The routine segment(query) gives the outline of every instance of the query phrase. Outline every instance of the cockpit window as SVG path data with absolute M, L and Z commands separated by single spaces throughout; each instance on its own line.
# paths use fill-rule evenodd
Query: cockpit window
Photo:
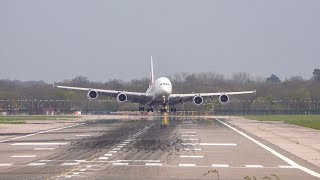
M 159 85 L 165 85 L 170 86 L 170 84 L 168 83 L 162 83 Z

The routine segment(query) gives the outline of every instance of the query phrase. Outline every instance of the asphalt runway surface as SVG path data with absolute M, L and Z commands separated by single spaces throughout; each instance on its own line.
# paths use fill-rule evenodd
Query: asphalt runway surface
M 299 180 L 318 179 L 319 168 L 281 149 L 269 142 L 264 141 L 256 137 L 251 133 L 229 125 L 226 119 L 205 118 L 197 117 L 157 117 L 146 119 L 137 117 L 136 119 L 125 120 L 121 119 L 90 120 L 82 123 L 77 123 L 73 125 L 32 134 L 25 134 L 9 139 L 0 141 L 0 179 L 255 179 L 295 179 Z

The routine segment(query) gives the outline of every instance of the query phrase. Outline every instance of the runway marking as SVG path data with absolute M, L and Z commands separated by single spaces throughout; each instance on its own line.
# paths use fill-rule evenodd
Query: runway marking
M 114 148 L 113 151 L 118 151 L 122 148 Z
M 195 167 L 197 165 L 193 164 L 179 164 L 179 167 Z
M 181 158 L 203 158 L 205 156 L 190 156 L 184 155 L 180 155 Z
M 85 167 L 90 168 L 93 166 L 89 165 Z
M 79 165 L 81 163 L 76 162 L 78 163 L 66 163 L 60 164 L 63 166 L 68 166 Z
M 57 148 L 35 148 L 32 150 L 41 150 L 39 151 L 44 150 L 53 150 Z
M 40 162 L 53 162 L 55 160 L 40 160 Z
M 159 160 L 115 160 L 118 162 L 143 162 L 156 163 L 161 161 Z
M 31 163 L 27 165 L 34 166 L 41 166 L 46 164 L 48 163 Z
M 109 153 L 117 153 L 117 151 L 109 151 Z
M 80 162 L 87 162 L 87 160 L 75 160 L 73 161 Z
M 72 173 L 75 175 L 79 175 L 81 173 L 77 172 Z
M 196 134 L 196 132 L 182 132 L 182 134 Z
M 90 137 L 92 135 L 87 135 L 83 134 L 85 135 L 75 135 L 78 137 Z
M 12 138 L 4 140 L 1 140 L 0 143 L 7 142 L 7 141 L 19 139 L 32 136 L 45 133 L 55 131 L 64 129 L 73 127 L 85 124 L 86 123 L 77 123 L 79 124 L 75 124 L 59 128 L 48 130 L 35 133 L 22 136 Z
M 225 164 L 212 164 L 212 167 L 229 167 L 229 165 Z
M 30 158 L 28 157 L 32 158 L 30 157 L 35 157 L 38 155 L 14 155 L 10 157 L 19 158 Z
M 65 145 L 69 143 L 15 143 L 10 145 L 17 146 L 40 146 L 55 145 Z
M 193 149 L 185 148 L 186 151 L 190 151 L 188 150 L 195 151 L 201 151 L 203 149 Z
M 14 164 L 4 163 L 6 164 L 0 164 L 0 167 L 4 167 L 11 166 Z
M 182 143 L 182 145 L 186 145 L 197 146 L 197 145 L 204 146 L 237 146 L 237 144 L 231 143 Z
M 184 141 L 198 141 L 198 139 L 194 139 L 190 138 L 192 139 L 181 139 Z
M 160 163 L 147 163 L 144 165 L 149 166 L 162 166 L 164 164 Z
M 78 171 L 82 172 L 86 171 L 86 169 L 81 169 Z
M 103 156 L 112 156 L 114 154 L 106 154 Z
M 118 148 L 123 148 L 125 146 L 115 146 Z
M 300 165 L 292 160 L 279 153 L 271 148 L 265 145 L 251 137 L 235 128 L 222 121 L 218 119 L 215 119 L 222 124 L 223 124 L 233 130 L 245 137 L 256 144 L 268 151 L 276 156 L 286 162 L 292 166 L 297 168 L 309 174 L 318 178 L 320 178 L 320 174 L 305 167 Z
M 120 146 L 124 146 L 128 144 L 119 144 Z
M 126 166 L 130 163 L 114 163 L 111 165 L 120 166 Z
M 105 160 L 106 160 L 110 157 L 101 157 L 98 159 Z
M 250 168 L 263 168 L 263 166 L 259 165 L 245 165 L 245 167 Z
M 280 165 L 277 167 L 282 168 L 296 168 L 298 167 L 290 166 L 282 166 Z
M 183 137 L 194 137 L 198 135 L 196 135 L 180 135 Z

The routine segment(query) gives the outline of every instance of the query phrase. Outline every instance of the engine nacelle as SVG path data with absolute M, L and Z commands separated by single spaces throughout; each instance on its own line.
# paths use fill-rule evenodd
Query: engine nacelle
M 230 99 L 228 95 L 223 94 L 219 96 L 219 101 L 221 104 L 225 104 L 229 102 Z
M 119 93 L 116 98 L 117 102 L 119 103 L 123 103 L 127 101 L 127 95 L 123 93 Z
M 193 102 L 195 105 L 199 105 L 203 104 L 203 97 L 199 96 L 195 96 L 193 99 Z
M 97 91 L 91 90 L 87 93 L 87 97 L 90 101 L 91 100 L 97 99 L 99 95 Z

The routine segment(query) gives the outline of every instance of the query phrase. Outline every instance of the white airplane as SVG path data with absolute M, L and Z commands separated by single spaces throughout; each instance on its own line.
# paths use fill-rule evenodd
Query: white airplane
M 203 104 L 205 98 L 211 98 L 215 96 L 219 96 L 219 102 L 224 104 L 230 101 L 229 95 L 252 94 L 256 93 L 256 91 L 227 92 L 207 93 L 201 93 L 179 94 L 172 94 L 172 85 L 169 79 L 165 77 L 161 77 L 155 80 L 154 81 L 153 64 L 152 55 L 151 57 L 151 77 L 149 87 L 145 93 L 141 92 L 131 92 L 115 90 L 110 90 L 90 88 L 76 87 L 53 85 L 54 87 L 73 90 L 88 91 L 87 96 L 89 100 L 98 99 L 99 95 L 103 95 L 111 97 L 115 97 L 118 103 L 123 103 L 129 101 L 141 104 L 139 105 L 139 111 L 143 111 L 146 109 L 143 107 L 147 106 L 147 112 L 153 112 L 153 107 L 157 106 L 161 106 L 160 112 L 166 112 L 169 105 L 171 112 L 176 112 L 176 108 L 174 106 L 177 104 L 181 104 L 188 101 L 192 101 L 195 105 L 199 105 Z

